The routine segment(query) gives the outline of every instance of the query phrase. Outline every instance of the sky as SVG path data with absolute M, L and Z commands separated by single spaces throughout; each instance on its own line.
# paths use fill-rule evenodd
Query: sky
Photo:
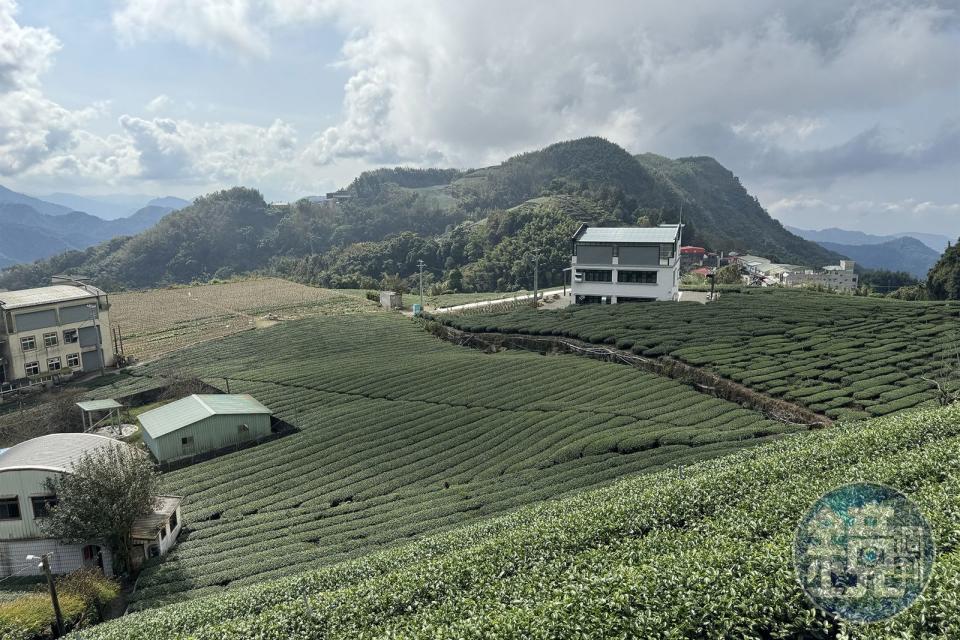
M 960 237 L 960 0 L 735 0 L 515 1 L 169 0 L 0 0 L 0 185 L 28 193 L 196 195 L 238 184 L 260 189 L 268 200 L 289 200 L 346 186 L 363 169 L 396 165 L 470 168 L 498 163 L 514 154 L 589 134 L 603 136 L 633 153 L 652 152 L 672 157 L 710 155 L 730 169 L 773 216 L 790 225 L 806 228 L 840 227 L 878 233 L 921 231 Z

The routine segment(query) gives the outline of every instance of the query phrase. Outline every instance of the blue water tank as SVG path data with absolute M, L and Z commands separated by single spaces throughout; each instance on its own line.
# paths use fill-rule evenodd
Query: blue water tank
M 422 312 L 422 308 L 420 304 L 416 303 L 412 305 L 414 317 L 415 316 L 419 316 Z

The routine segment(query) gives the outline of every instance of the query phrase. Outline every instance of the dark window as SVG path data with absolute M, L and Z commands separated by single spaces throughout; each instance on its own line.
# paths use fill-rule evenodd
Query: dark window
M 612 270 L 584 270 L 580 272 L 583 274 L 583 280 L 587 282 L 612 282 Z
M 246 439 L 250 437 L 250 430 L 247 424 L 242 424 L 237 426 L 238 436 L 242 440 Z
M 182 450 L 186 452 L 187 451 L 193 451 L 194 447 L 194 436 L 189 436 L 187 437 L 182 437 L 181 440 Z
M 166 524 L 162 528 L 161 526 L 159 533 L 161 542 L 163 540 L 164 540 L 167 534 L 166 528 Z
M 45 347 L 54 347 L 58 345 L 58 338 L 57 333 L 53 332 L 54 333 L 47 333 L 43 334 L 44 343 Z
M 20 519 L 21 517 L 19 501 L 17 497 L 10 498 L 4 498 L 0 499 L 0 520 Z
M 617 296 L 617 304 L 639 303 L 646 302 L 652 302 L 656 300 L 655 298 L 628 297 L 627 297 Z
M 78 329 L 68 329 L 63 331 L 63 337 L 64 343 L 70 344 L 78 342 L 79 338 Z
M 178 522 L 177 513 L 178 512 L 174 511 L 170 518 L 169 523 L 169 525 L 171 532 L 176 528 Z
M 618 282 L 627 283 L 656 284 L 657 282 L 657 271 L 626 271 L 622 270 L 618 272 Z
M 576 304 L 601 304 L 603 300 L 601 296 L 577 295 L 576 298 Z
M 80 367 L 81 362 L 80 353 L 74 354 L 67 354 L 67 366 L 73 368 Z
M 21 338 L 21 347 L 23 351 L 36 350 L 36 336 L 26 336 Z
M 47 367 L 49 371 L 55 371 L 61 369 L 61 359 L 58 355 L 58 357 L 50 358 L 47 359 Z
M 39 362 L 29 362 L 24 364 L 25 370 L 25 374 L 29 376 L 32 375 L 39 375 L 40 371 L 40 367 Z
M 31 502 L 34 518 L 43 518 L 49 516 L 49 509 L 57 504 L 57 500 L 56 496 L 48 495 L 46 496 L 35 496 L 31 497 Z

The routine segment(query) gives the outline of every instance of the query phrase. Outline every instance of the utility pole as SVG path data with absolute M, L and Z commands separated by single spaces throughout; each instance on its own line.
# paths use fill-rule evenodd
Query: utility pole
M 87 304 L 86 306 L 90 313 L 90 319 L 95 330 L 97 351 L 100 368 L 100 373 L 101 377 L 105 374 L 104 361 L 104 357 L 101 340 L 100 327 L 96 321 L 96 319 L 99 307 L 99 298 L 97 304 Z
M 422 259 L 418 260 L 419 274 L 419 289 L 420 305 L 421 313 L 423 310 L 423 270 L 425 266 L 425 263 Z
M 541 249 L 537 248 L 532 253 L 532 257 L 534 261 L 534 289 L 533 306 L 535 310 L 538 305 L 538 284 L 539 262 L 541 254 Z
M 50 568 L 48 559 L 49 553 L 39 556 L 41 562 L 40 566 L 46 576 L 52 603 L 55 615 L 55 637 L 59 637 L 63 635 L 64 631 L 63 619 L 57 594 L 55 583 Z M 26 560 L 35 560 L 39 558 L 33 555 L 29 555 Z

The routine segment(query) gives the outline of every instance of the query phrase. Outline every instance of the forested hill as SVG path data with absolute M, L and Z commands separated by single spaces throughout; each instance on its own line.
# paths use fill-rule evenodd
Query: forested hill
M 583 138 L 516 156 L 496 166 L 463 172 L 455 169 L 382 169 L 363 173 L 344 189 L 336 205 L 304 199 L 290 205 L 268 205 L 257 191 L 239 187 L 198 198 L 191 206 L 166 217 L 149 230 L 128 238 L 118 238 L 83 251 L 72 251 L 29 265 L 21 265 L 0 273 L 0 288 L 18 288 L 46 284 L 52 274 L 66 272 L 85 275 L 104 288 L 144 287 L 229 276 L 252 271 L 266 271 L 325 286 L 376 287 L 387 277 L 390 287 L 415 274 L 418 259 L 426 261 L 429 285 L 444 289 L 515 289 L 532 285 L 532 272 L 525 258 L 531 247 L 545 250 L 541 283 L 558 284 L 569 261 L 568 237 L 581 221 L 604 225 L 676 223 L 682 213 L 686 229 L 684 241 L 723 251 L 737 250 L 763 254 L 779 260 L 815 266 L 835 260 L 835 255 L 788 232 L 768 215 L 731 172 L 709 158 L 668 159 L 650 154 L 635 156 L 602 138 Z

